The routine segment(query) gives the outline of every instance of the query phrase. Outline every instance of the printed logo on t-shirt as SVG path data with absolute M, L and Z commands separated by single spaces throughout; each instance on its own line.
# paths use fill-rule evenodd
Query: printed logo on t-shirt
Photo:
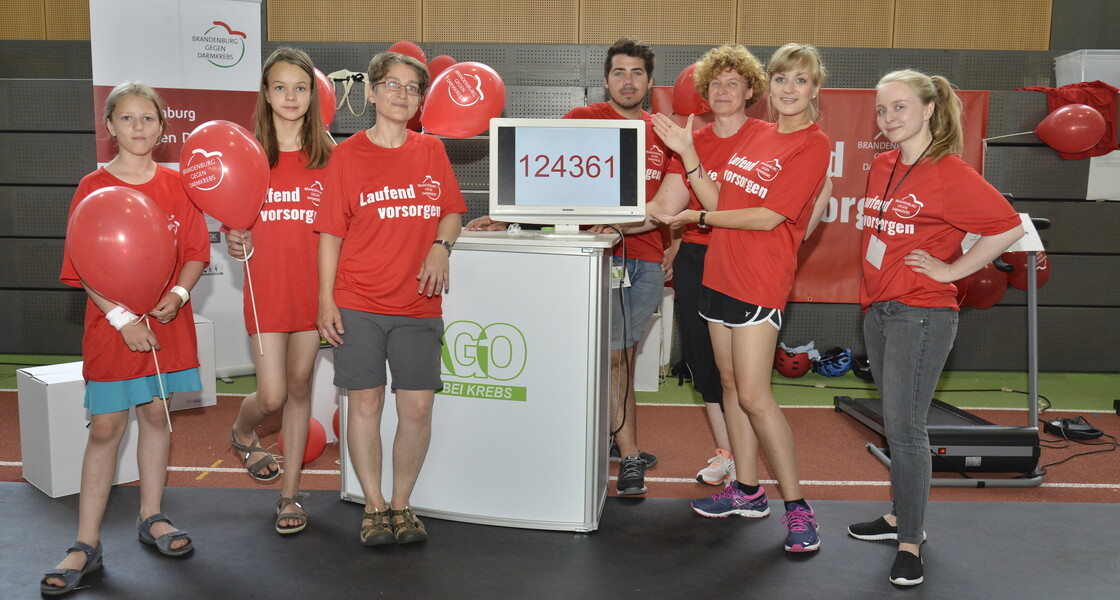
M 760 163 L 756 161 L 752 161 L 735 153 L 728 161 L 722 173 L 722 180 L 740 188 L 746 193 L 755 195 L 764 200 L 768 193 L 768 188 L 749 177 L 732 169 L 737 168 L 749 172 L 753 171 L 757 174 L 756 168 Z M 780 170 L 775 159 L 773 169 Z
M 755 164 L 754 169 L 760 179 L 769 182 L 774 180 L 780 173 L 782 168 L 777 158 L 772 159 L 772 160 Z
M 664 165 L 666 154 L 658 145 L 654 144 L 647 149 L 647 162 L 657 167 L 661 167 Z
M 425 177 L 424 181 L 416 186 L 420 191 L 420 193 L 431 200 L 438 200 L 441 195 L 441 186 L 440 182 L 433 180 L 431 176 L 429 175 Z
M 176 219 L 175 215 L 168 215 L 167 230 L 173 234 L 173 236 L 177 235 L 178 230 L 180 225 L 179 221 Z
M 304 188 L 309 200 L 313 206 L 318 207 L 321 201 L 321 196 L 323 192 L 323 186 L 320 181 L 316 180 L 311 185 Z
M 902 198 L 894 199 L 890 204 L 891 209 L 894 214 L 901 218 L 908 219 L 916 216 L 924 205 L 922 202 L 918 201 L 915 195 L 912 193 Z

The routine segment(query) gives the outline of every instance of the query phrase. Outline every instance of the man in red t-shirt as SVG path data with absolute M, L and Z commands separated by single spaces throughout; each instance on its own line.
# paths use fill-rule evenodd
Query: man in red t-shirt
M 612 444 L 611 459 L 621 461 L 617 484 L 618 493 L 624 495 L 645 494 L 644 469 L 656 465 L 657 457 L 639 450 L 637 443 L 636 408 L 634 385 L 636 346 L 649 329 L 653 313 L 661 303 L 664 280 L 662 265 L 667 238 L 660 229 L 625 236 L 624 244 L 617 245 L 612 263 L 611 372 L 610 392 Z M 644 42 L 632 37 L 622 37 L 608 49 L 604 65 L 604 85 L 608 94 L 608 101 L 572 109 L 563 118 L 582 119 L 643 119 L 646 123 L 646 201 L 652 200 L 658 189 L 673 153 L 653 131 L 650 114 L 641 108 L 652 83 L 654 52 Z M 508 225 L 485 216 L 471 221 L 465 227 L 469 230 L 502 230 Z M 609 232 L 609 226 L 596 226 L 593 231 Z

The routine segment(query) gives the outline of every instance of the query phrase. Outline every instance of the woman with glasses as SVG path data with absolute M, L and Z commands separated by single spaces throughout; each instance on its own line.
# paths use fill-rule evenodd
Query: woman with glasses
M 460 230 L 465 204 L 443 144 L 438 138 L 408 130 L 406 124 L 417 111 L 431 75 L 419 60 L 393 52 L 377 54 L 369 63 L 367 99 L 375 108 L 376 124 L 338 144 L 328 163 L 323 201 L 315 229 L 320 232 L 318 333 L 335 348 L 335 384 L 349 391 L 346 435 L 350 459 L 360 482 L 366 502 L 359 538 L 364 545 L 419 542 L 428 538 L 423 524 L 412 512 L 408 503 L 429 446 L 434 393 L 442 387 L 440 376 L 441 341 L 443 330 L 441 294 L 449 289 L 449 255 Z M 391 369 L 398 421 L 392 453 L 392 493 L 387 502 L 382 493 L 382 443 L 380 433 L 387 378 L 386 361 Z

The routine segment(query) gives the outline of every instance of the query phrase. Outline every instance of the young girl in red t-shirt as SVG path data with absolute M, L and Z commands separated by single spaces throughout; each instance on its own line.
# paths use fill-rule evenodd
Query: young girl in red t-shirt
M 259 388 L 244 399 L 231 432 L 231 442 L 249 475 L 262 482 L 271 482 L 281 475 L 276 459 L 260 444 L 255 429 L 263 420 L 283 409 L 282 433 L 284 440 L 285 465 L 275 527 L 280 535 L 301 532 L 307 524 L 299 483 L 311 415 L 312 372 L 321 341 L 316 329 L 318 234 L 312 229 L 325 183 L 324 170 L 334 142 L 322 123 L 319 102 L 333 102 L 333 90 L 319 90 L 311 58 L 300 49 L 278 48 L 263 64 L 256 114 L 256 136 L 265 150 L 271 166 L 269 191 L 256 222 L 247 230 L 234 230 L 227 233 L 227 249 L 232 256 L 247 262 L 244 312 Z
M 94 291 L 80 277 L 66 251 L 60 281 L 76 287 L 84 287 L 88 295 L 83 342 L 83 374 L 86 381 L 85 405 L 91 416 L 82 472 L 77 539 L 63 561 L 41 579 L 41 592 L 48 595 L 66 594 L 79 584 L 84 575 L 102 567 L 101 526 L 117 464 L 119 446 L 129 420 L 129 408 L 135 408 L 139 430 L 137 457 L 140 479 L 139 540 L 170 556 L 183 556 L 194 548 L 187 532 L 176 529 L 160 509 L 171 441 L 163 402 L 153 401 L 162 393 L 152 352 L 157 351 L 164 393 L 200 390 L 196 339 L 189 294 L 209 259 L 209 244 L 202 215 L 185 195 L 177 172 L 157 164 L 151 155 L 166 128 L 160 99 L 149 86 L 134 81 L 114 87 L 106 100 L 104 122 L 120 152 L 104 167 L 83 178 L 74 196 L 70 213 L 90 193 L 105 186 L 124 186 L 136 189 L 157 203 L 166 212 L 176 240 L 176 264 L 162 299 L 144 320 Z

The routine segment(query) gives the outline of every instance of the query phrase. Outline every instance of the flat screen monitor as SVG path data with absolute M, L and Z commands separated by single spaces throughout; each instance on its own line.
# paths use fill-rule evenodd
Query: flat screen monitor
M 552 225 L 558 234 L 577 233 L 579 225 L 609 224 L 639 222 L 645 219 L 645 123 L 641 120 L 599 120 L 495 118 L 490 123 L 490 217 L 495 220 L 531 224 Z

